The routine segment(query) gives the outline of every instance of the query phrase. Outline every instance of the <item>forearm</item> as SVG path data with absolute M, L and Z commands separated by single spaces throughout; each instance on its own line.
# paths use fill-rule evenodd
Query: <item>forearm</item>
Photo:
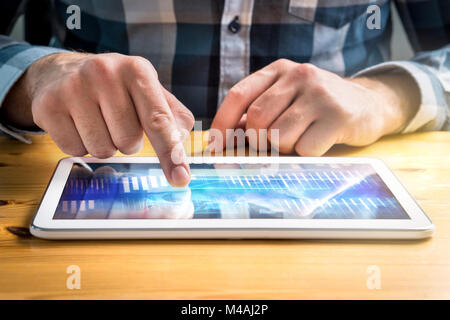
M 27 129 L 37 130 L 33 124 L 29 99 L 29 91 L 27 88 L 28 71 L 35 62 L 45 57 L 58 52 L 64 52 L 65 50 L 50 47 L 32 46 L 26 43 L 16 41 L 8 37 L 0 35 L 0 131 L 25 142 L 29 142 L 23 135 L 28 133 Z

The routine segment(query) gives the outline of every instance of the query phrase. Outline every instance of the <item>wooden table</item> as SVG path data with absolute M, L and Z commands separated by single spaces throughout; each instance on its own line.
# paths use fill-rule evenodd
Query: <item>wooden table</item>
M 97 298 L 154 299 L 333 299 L 450 298 L 450 132 L 434 132 L 388 137 L 369 147 L 364 148 L 336 147 L 328 153 L 333 156 L 368 156 L 382 158 L 395 172 L 401 181 L 435 223 L 437 229 L 433 238 L 421 241 L 236 241 L 229 240 L 143 241 L 47 241 L 34 238 L 20 237 L 9 232 L 6 228 L 12 226 L 28 226 L 58 160 L 64 156 L 46 136 L 34 137 L 32 146 L 0 137 L 0 298 L 67 299 Z M 66 289 L 67 270 L 68 265 L 78 265 L 81 270 L 81 290 Z M 381 272 L 381 289 L 367 289 L 368 267 L 376 265 Z M 140 155 L 154 155 L 148 143 Z

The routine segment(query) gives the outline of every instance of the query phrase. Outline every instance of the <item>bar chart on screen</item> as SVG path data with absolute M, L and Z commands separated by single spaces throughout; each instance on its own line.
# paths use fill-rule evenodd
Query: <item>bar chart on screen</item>
M 254 168 L 221 169 L 194 167 L 190 184 L 183 188 L 172 187 L 160 170 L 149 168 L 118 171 L 108 175 L 96 175 L 85 177 L 74 176 L 68 180 L 54 219 L 150 218 L 149 211 L 158 207 L 182 209 L 188 205 L 194 207 L 194 214 L 190 218 L 198 219 L 207 218 L 261 219 L 270 218 L 325 219 L 408 219 L 408 216 L 381 179 L 369 165 L 287 165 L 270 174 Z

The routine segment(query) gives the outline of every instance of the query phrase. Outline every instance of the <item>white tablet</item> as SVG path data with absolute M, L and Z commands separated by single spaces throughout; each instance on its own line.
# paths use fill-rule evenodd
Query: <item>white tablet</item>
M 192 180 L 186 188 L 176 188 L 169 185 L 161 170 L 157 157 L 117 157 L 104 160 L 89 158 L 67 158 L 60 161 L 50 182 L 31 225 L 31 233 L 38 237 L 50 239 L 68 239 L 207 238 L 257 238 L 360 239 L 417 239 L 431 236 L 434 228 L 433 224 L 391 172 L 380 160 L 364 158 L 335 158 L 271 157 L 210 157 L 190 158 Z

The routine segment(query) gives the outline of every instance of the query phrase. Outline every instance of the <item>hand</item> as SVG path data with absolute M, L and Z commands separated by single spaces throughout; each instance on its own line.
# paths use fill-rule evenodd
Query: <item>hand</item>
M 212 123 L 212 128 L 219 129 L 226 138 L 226 130 L 244 126 L 246 130 L 251 129 L 267 129 L 267 138 L 272 145 L 282 153 L 290 154 L 294 152 L 303 156 L 321 156 L 334 145 L 342 143 L 354 146 L 360 146 L 370 144 L 383 136 L 397 131 L 414 113 L 418 99 L 413 80 L 398 74 L 381 75 L 374 78 L 364 78 L 346 79 L 327 71 L 318 68 L 310 64 L 301 64 L 281 59 L 252 74 L 232 87 L 219 109 Z M 270 133 L 272 129 L 279 129 L 279 141 L 272 141 Z M 216 146 L 213 141 L 211 149 L 218 150 L 225 146 Z M 256 148 L 253 141 L 249 141 L 251 147 Z
M 87 153 L 99 158 L 107 158 L 113 156 L 118 149 L 125 154 L 133 154 L 140 151 L 144 143 L 143 132 L 148 136 L 160 160 L 162 168 L 169 182 L 176 186 L 186 185 L 190 178 L 189 166 L 186 161 L 182 141 L 193 127 L 194 119 L 190 111 L 159 83 L 157 73 L 149 61 L 143 58 L 112 54 L 58 53 L 38 60 L 27 71 L 6 100 L 2 111 L 10 123 L 25 127 L 36 125 L 48 133 L 63 152 L 75 156 L 81 156 Z M 25 106 L 21 113 L 17 109 L 18 105 Z

